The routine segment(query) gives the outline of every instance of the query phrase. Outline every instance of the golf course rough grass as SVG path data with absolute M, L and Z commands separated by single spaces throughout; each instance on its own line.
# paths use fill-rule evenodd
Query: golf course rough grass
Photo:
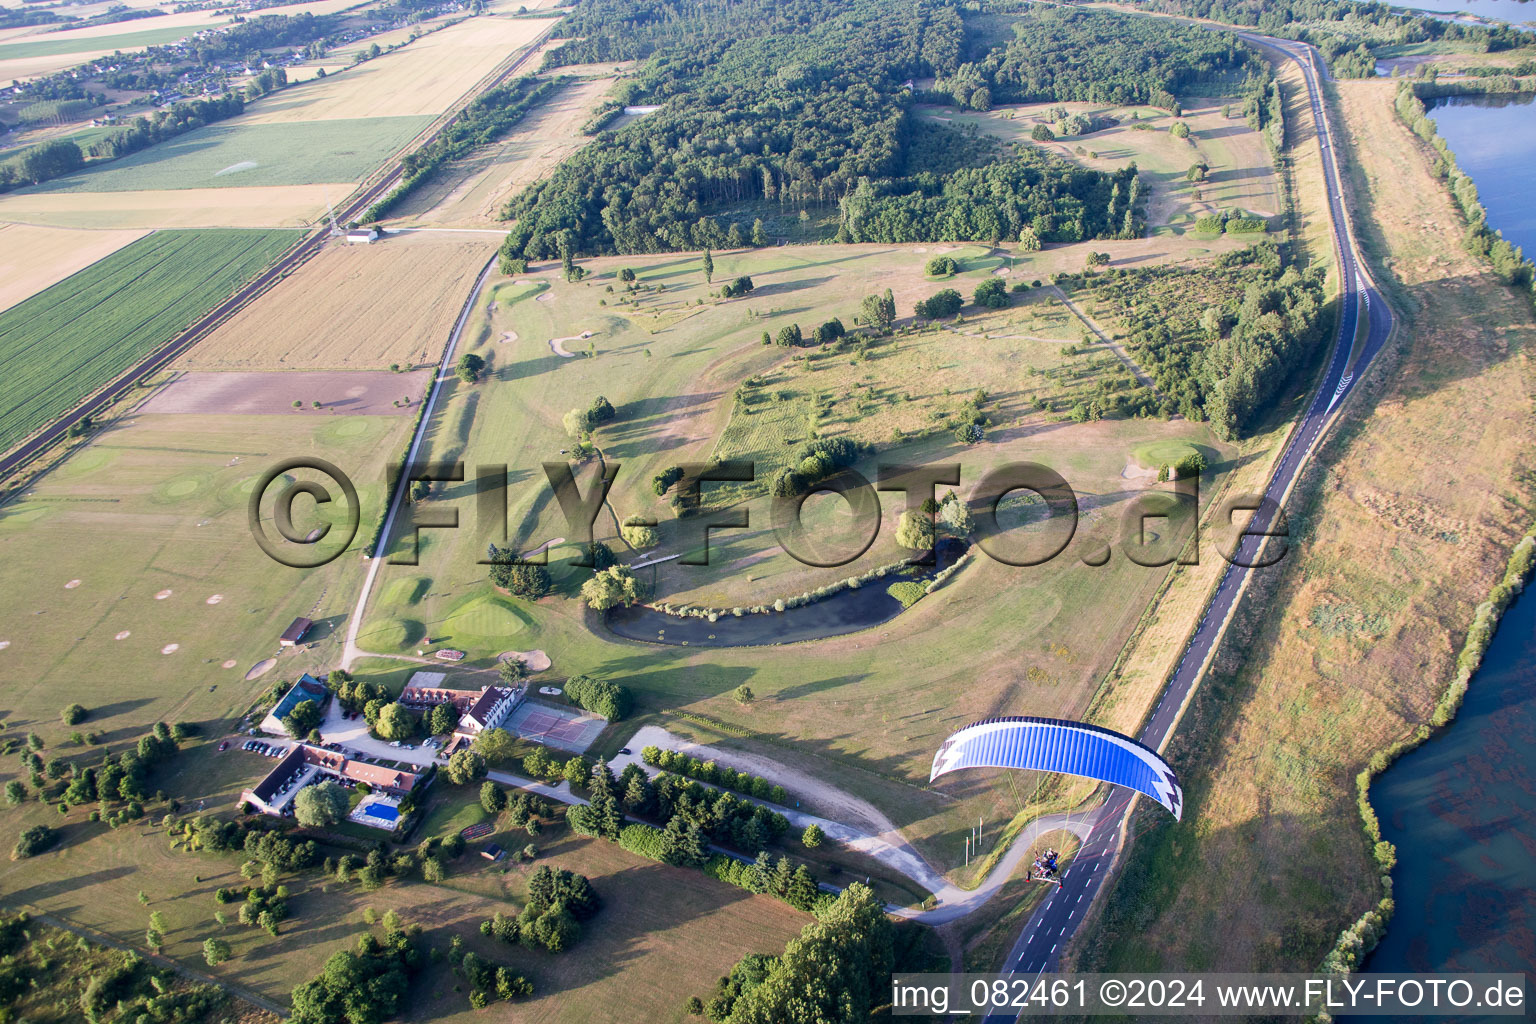
M 208 125 L 139 152 L 35 187 L 27 192 L 104 192 L 303 185 L 361 180 L 409 142 L 432 120 L 428 115 L 270 124 L 221 123 Z
M 146 354 L 154 351 L 264 268 L 299 237 L 295 232 L 272 230 L 157 231 L 0 314 L 0 361 L 7 369 L 6 387 L 0 398 L 0 449 L 8 448 L 80 402 Z

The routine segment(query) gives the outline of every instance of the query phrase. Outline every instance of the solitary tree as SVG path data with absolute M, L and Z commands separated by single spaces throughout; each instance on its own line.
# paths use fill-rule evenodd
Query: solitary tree
M 64 708 L 61 712 L 61 719 L 65 725 L 74 725 L 79 723 L 87 717 L 87 709 L 82 705 L 78 703 L 71 703 Z
M 897 543 L 902 547 L 915 550 L 928 550 L 933 547 L 935 536 L 933 525 L 927 516 L 909 510 L 903 512 L 898 521 L 896 536 Z
M 477 382 L 480 374 L 484 368 L 484 360 L 479 356 L 472 353 L 466 353 L 461 356 L 456 365 L 456 373 L 460 380 L 466 383 L 472 384 Z
M 888 332 L 896 319 L 896 307 L 891 289 L 887 289 L 883 295 L 867 295 L 861 305 L 861 318 L 865 324 L 874 327 L 882 332 Z
M 706 279 L 706 283 L 712 283 L 712 277 L 714 269 L 714 263 L 710 250 L 706 248 L 702 258 L 702 268 Z
M 485 757 L 474 750 L 461 750 L 450 758 L 445 769 L 449 781 L 455 784 L 462 785 L 482 779 L 486 776 L 488 768 Z
M 429 732 L 433 735 L 442 735 L 452 732 L 458 721 L 459 716 L 455 707 L 451 702 L 444 702 L 434 706 L 427 718 Z
M 643 592 L 643 586 L 627 565 L 614 565 L 596 574 L 581 586 L 581 596 L 594 611 L 605 611 L 621 603 L 627 606 L 641 599 Z
M 813 823 L 805 828 L 802 834 L 801 839 L 803 845 L 808 848 L 815 848 L 820 846 L 824 839 L 824 831 L 817 825 Z
M 637 549 L 653 548 L 660 540 L 659 532 L 654 523 L 639 515 L 632 515 L 625 518 L 620 525 L 621 535 L 627 544 Z
M 385 705 L 379 712 L 375 727 L 381 737 L 387 740 L 402 740 L 414 735 L 418 727 L 418 719 L 414 712 L 402 704 L 395 702 Z
M 334 782 L 327 781 L 317 785 L 304 787 L 295 797 L 293 802 L 295 819 L 302 825 L 309 827 L 324 827 L 338 823 L 345 818 L 348 807 L 348 796 L 346 790 Z
M 205 961 L 209 966 L 215 966 L 230 959 L 232 951 L 228 941 L 215 937 L 206 938 L 203 944 L 203 953 Z

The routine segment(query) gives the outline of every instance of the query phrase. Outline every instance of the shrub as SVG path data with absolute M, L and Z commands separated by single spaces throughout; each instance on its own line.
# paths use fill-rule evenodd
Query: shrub
M 79 723 L 87 717 L 87 709 L 79 703 L 72 703 L 61 710 L 61 721 L 67 725 L 74 725 Z
M 44 825 L 36 825 L 28 828 L 22 832 L 13 849 L 12 860 L 26 859 L 47 850 L 58 842 L 58 833 L 53 829 Z
M 999 277 L 993 276 L 982 282 L 976 289 L 974 293 L 974 300 L 976 304 L 988 308 L 1003 308 L 1008 306 L 1010 302 L 1005 282 Z
M 597 679 L 583 675 L 570 677 L 566 684 L 566 693 L 570 700 L 578 706 L 613 721 L 621 720 L 629 711 L 632 699 L 626 687 L 607 680 Z
M 949 256 L 937 256 L 927 262 L 924 272 L 931 277 L 951 277 L 959 271 L 959 263 Z

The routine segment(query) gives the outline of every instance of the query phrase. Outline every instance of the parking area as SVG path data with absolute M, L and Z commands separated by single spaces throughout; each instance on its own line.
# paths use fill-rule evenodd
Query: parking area
M 503 728 L 525 739 L 575 754 L 585 753 L 607 724 L 607 720 L 601 717 L 572 709 L 560 708 L 528 700 L 509 713 Z

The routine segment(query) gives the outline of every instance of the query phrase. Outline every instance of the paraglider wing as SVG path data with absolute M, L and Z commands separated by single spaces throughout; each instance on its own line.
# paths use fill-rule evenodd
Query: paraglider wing
M 958 731 L 943 742 L 934 759 L 929 781 L 954 770 L 984 767 L 1008 768 L 1076 775 L 1134 790 L 1157 801 L 1180 820 L 1182 812 L 1182 792 L 1175 774 L 1159 754 L 1135 740 L 1106 729 L 1075 722 L 1031 717 L 1001 717 L 979 721 Z

